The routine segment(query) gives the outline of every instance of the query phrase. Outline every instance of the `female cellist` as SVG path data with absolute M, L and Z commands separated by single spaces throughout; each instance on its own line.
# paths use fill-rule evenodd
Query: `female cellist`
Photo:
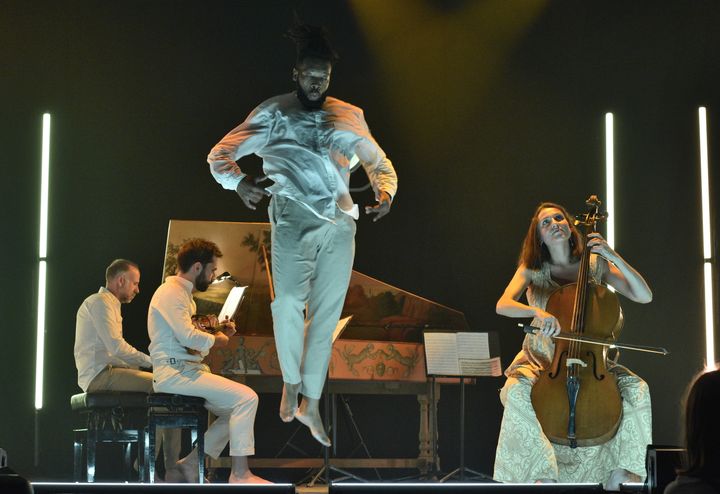
M 603 444 L 576 448 L 552 443 L 547 439 L 535 414 L 531 400 L 531 389 L 540 374 L 552 361 L 555 346 L 552 337 L 562 330 L 556 317 L 544 310 L 551 293 L 559 287 L 577 281 L 581 255 L 585 247 L 590 249 L 590 279 L 596 283 L 611 285 L 617 292 L 638 303 L 649 303 L 652 299 L 652 292 L 642 276 L 611 248 L 599 233 L 589 234 L 585 243 L 565 208 L 555 203 L 543 203 L 536 209 L 524 240 L 517 270 L 497 303 L 497 314 L 517 318 L 533 318 L 531 325 L 542 329 L 537 335 L 526 335 L 521 351 L 505 372 L 507 380 L 499 395 L 505 408 L 496 453 L 494 479 L 503 482 L 602 482 L 607 490 L 618 490 L 621 482 L 641 481 L 645 474 L 645 448 L 651 441 L 651 411 L 649 390 L 645 382 L 622 366 L 607 361 L 608 370 L 615 374 L 622 399 L 622 419 L 614 437 Z M 519 301 L 524 293 L 528 304 Z

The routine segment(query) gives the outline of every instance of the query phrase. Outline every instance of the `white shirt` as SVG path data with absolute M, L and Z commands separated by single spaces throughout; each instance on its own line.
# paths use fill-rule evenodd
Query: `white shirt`
M 122 334 L 122 327 L 121 304 L 115 295 L 104 287 L 100 287 L 99 292 L 86 298 L 78 310 L 76 318 L 76 330 L 74 350 L 75 361 L 78 372 L 78 386 L 86 392 L 91 381 L 103 370 L 108 366 L 125 367 L 151 367 L 150 357 L 146 354 L 137 350 L 125 341 Z
M 168 364 L 168 360 L 173 359 L 180 361 L 201 361 L 204 356 L 208 354 L 215 341 L 214 336 L 196 329 L 192 322 L 192 316 L 195 312 L 196 306 L 192 296 L 193 283 L 178 276 L 168 276 L 166 280 L 155 292 L 150 303 L 148 314 L 148 329 L 150 340 L 149 349 L 154 368 Z M 199 351 L 201 354 L 189 354 L 188 348 Z
M 285 196 L 303 204 L 321 218 L 331 221 L 335 217 L 336 205 L 346 212 L 352 210 L 354 205 L 348 189 L 351 170 L 351 161 L 355 155 L 366 171 L 377 199 L 380 191 L 385 191 L 393 198 L 397 190 L 397 177 L 392 164 L 370 133 L 361 109 L 332 97 L 326 99 L 321 109 L 313 111 L 304 109 L 294 93 L 272 97 L 254 109 L 244 122 L 227 134 L 210 152 L 208 160 L 213 177 L 225 189 L 234 190 L 245 175 L 235 162 L 239 159 L 254 153 L 263 159 L 263 171 L 274 184 L 265 189 L 272 193 Z

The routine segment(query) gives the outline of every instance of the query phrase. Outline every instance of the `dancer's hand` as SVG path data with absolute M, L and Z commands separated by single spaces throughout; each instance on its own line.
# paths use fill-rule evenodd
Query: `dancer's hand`
M 366 214 L 374 214 L 377 216 L 373 219 L 374 223 L 384 216 L 389 213 L 391 206 L 391 199 L 389 194 L 384 191 L 380 191 L 377 200 L 378 204 L 374 206 L 367 206 L 365 209 Z
M 245 206 L 254 211 L 258 202 L 265 196 L 270 196 L 271 194 L 263 188 L 257 185 L 259 183 L 267 179 L 267 176 L 263 176 L 255 178 L 246 175 L 238 184 L 236 188 L 236 192 L 243 202 Z

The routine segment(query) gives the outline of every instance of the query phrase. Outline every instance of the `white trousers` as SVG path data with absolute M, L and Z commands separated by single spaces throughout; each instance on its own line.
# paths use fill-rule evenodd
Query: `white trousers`
M 338 209 L 333 223 L 319 218 L 303 205 L 285 197 L 273 196 L 269 209 L 272 238 L 272 269 L 275 298 L 271 306 L 273 318 L 275 341 L 284 382 L 291 384 L 302 383 L 301 393 L 308 398 L 320 399 L 325 381 L 332 345 L 332 334 L 339 320 L 350 280 L 354 255 L 354 238 L 356 226 L 352 218 Z
M 88 386 L 87 392 L 110 391 L 121 391 L 153 393 L 153 373 L 128 368 L 108 367 L 95 376 Z M 166 469 L 173 467 L 178 460 L 180 454 L 181 440 L 180 429 L 161 429 L 155 452 L 156 458 L 161 445 L 164 453 L 164 464 Z
M 153 371 L 155 391 L 160 392 L 202 397 L 206 400 L 205 408 L 218 417 L 209 427 L 204 436 L 206 454 L 217 459 L 230 441 L 230 456 L 248 456 L 254 454 L 254 423 L 258 402 L 258 396 L 251 388 L 226 378 L 211 373 L 206 365 L 201 363 L 177 361 L 177 363 L 156 366 Z

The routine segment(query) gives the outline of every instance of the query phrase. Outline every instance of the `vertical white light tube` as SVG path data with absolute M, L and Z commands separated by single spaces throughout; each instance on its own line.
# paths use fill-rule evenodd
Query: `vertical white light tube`
M 705 260 L 711 259 L 710 213 L 709 175 L 708 164 L 708 153 L 707 124 L 706 109 L 700 106 L 699 111 L 700 151 L 701 192 L 702 223 L 703 235 L 703 255 Z
M 706 362 L 706 368 L 715 369 L 714 336 L 714 306 L 713 283 L 713 267 L 714 259 L 712 251 L 711 236 L 709 175 L 708 154 L 707 123 L 706 108 L 699 107 L 698 114 L 699 122 L 700 154 L 701 194 L 702 226 L 703 233 L 704 285 L 705 295 L 704 299 L 705 305 Z
M 706 338 L 706 368 L 709 370 L 715 370 L 715 364 L 716 360 L 714 350 L 714 316 L 713 303 L 714 299 L 713 294 L 713 275 L 712 262 L 706 261 L 704 264 L 705 314 Z
M 609 112 L 605 114 L 605 141 L 606 163 L 606 183 L 605 204 L 608 215 L 606 223 L 606 240 L 611 248 L 615 249 L 615 212 L 614 185 L 614 123 L 613 114 Z M 612 286 L 608 285 L 609 291 L 616 292 Z
M 614 127 L 613 114 L 608 112 L 605 116 L 606 172 L 606 193 L 605 197 L 606 211 L 608 212 L 607 227 L 607 241 L 611 248 L 615 249 L 615 209 L 614 186 Z
M 35 410 L 40 410 L 43 405 L 44 355 L 45 331 L 46 287 L 47 261 L 48 202 L 49 190 L 50 144 L 51 114 L 44 113 L 42 121 L 41 175 L 40 200 L 40 212 L 38 284 L 37 315 L 36 346 Z

